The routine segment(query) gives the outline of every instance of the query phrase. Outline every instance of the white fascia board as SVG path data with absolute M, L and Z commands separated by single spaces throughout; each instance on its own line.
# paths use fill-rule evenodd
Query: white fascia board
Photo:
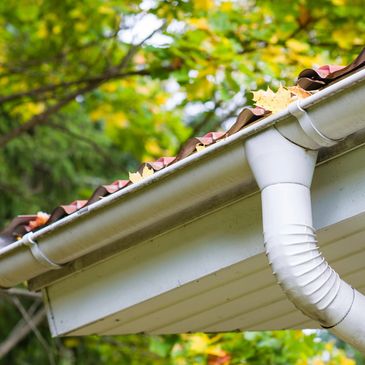
M 161 233 L 198 216 L 251 192 L 254 182 L 243 151 L 242 143 L 247 137 L 273 125 L 277 125 L 281 132 L 294 140 L 299 139 L 303 141 L 306 137 L 302 130 L 298 129 L 296 120 L 287 109 L 259 122 L 255 123 L 234 135 L 159 172 L 139 183 L 126 188 L 36 232 L 34 236 L 42 252 L 53 262 L 62 265 L 117 241 L 130 239 L 129 245 L 140 242 L 151 236 Z M 338 138 L 336 130 L 341 130 L 340 136 L 352 133 L 365 127 L 364 109 L 365 89 L 365 70 L 362 70 L 302 101 L 300 105 L 305 108 L 320 130 L 333 138 Z M 32 256 L 24 238 L 0 250 L 0 286 L 9 287 L 33 278 L 50 270 Z

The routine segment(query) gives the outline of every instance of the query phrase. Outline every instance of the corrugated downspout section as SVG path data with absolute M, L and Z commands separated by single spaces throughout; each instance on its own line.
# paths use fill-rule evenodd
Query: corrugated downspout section
M 312 221 L 310 187 L 317 155 L 316 151 L 307 150 L 292 143 L 283 137 L 273 128 L 251 138 L 246 142 L 245 147 L 248 160 L 262 193 L 263 222 L 265 245 L 268 258 L 278 282 L 288 297 L 298 309 L 311 318 L 320 322 L 321 326 L 330 330 L 338 336 L 361 351 L 365 353 L 365 299 L 363 295 L 354 289 L 340 278 L 323 257 L 318 248 L 316 236 Z

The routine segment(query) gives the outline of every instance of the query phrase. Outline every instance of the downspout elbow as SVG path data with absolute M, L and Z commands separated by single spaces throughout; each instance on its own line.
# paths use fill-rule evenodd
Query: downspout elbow
M 250 138 L 245 144 L 245 149 L 247 158 L 261 191 L 264 237 L 266 253 L 277 280 L 287 296 L 299 310 L 309 317 L 319 322 L 322 327 L 329 329 L 341 338 L 365 353 L 365 297 L 342 280 L 323 257 L 318 248 L 315 230 L 312 223 L 310 188 L 317 155 L 317 151 L 307 150 L 285 139 L 276 129 L 272 128 Z

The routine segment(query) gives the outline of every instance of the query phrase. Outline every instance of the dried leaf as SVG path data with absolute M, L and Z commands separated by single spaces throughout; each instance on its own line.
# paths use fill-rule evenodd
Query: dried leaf
M 153 175 L 154 172 L 155 171 L 147 166 L 144 166 L 142 173 L 138 172 L 133 173 L 129 173 L 129 179 L 132 183 L 136 183 L 140 181 L 149 176 Z
M 50 215 L 46 213 L 42 212 L 38 212 L 35 220 L 31 220 L 28 225 L 31 230 L 32 230 L 41 226 L 45 224 L 49 219 Z
M 197 152 L 199 152 L 205 149 L 206 147 L 206 146 L 200 143 L 199 143 L 197 144 L 196 144 L 195 148 Z
M 260 90 L 256 92 L 253 92 L 254 97 L 253 100 L 255 101 L 256 105 L 261 107 L 267 110 L 269 110 L 273 113 L 275 113 L 286 108 L 290 104 L 291 100 L 291 93 L 281 85 L 276 93 L 269 88 L 265 91 L 264 90 Z
M 298 99 L 302 99 L 312 95 L 306 91 L 298 86 L 286 88 L 281 85 L 280 86 L 277 92 L 273 92 L 269 87 L 266 91 L 260 90 L 256 92 L 253 92 L 254 96 L 253 100 L 255 101 L 256 105 L 272 112 L 275 113 L 284 109 L 292 102 Z
M 288 90 L 299 99 L 304 99 L 312 95 L 312 94 L 301 87 L 299 86 L 290 86 L 292 87 L 288 87 Z

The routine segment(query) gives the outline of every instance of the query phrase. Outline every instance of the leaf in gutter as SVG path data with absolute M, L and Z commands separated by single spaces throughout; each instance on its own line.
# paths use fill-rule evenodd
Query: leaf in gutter
M 205 149 L 206 147 L 206 146 L 200 143 L 197 143 L 195 148 L 197 152 L 199 152 Z
M 50 216 L 49 214 L 42 212 L 38 212 L 37 215 L 36 219 L 30 221 L 28 225 L 30 229 L 31 230 L 32 230 L 41 226 L 45 224 L 48 220 Z
M 256 92 L 253 92 L 254 97 L 253 98 L 257 106 L 261 107 L 274 113 L 275 113 L 284 109 L 292 102 L 298 99 L 302 99 L 307 97 L 311 95 L 310 93 L 298 86 L 286 88 L 281 85 L 280 86 L 277 92 L 273 92 L 269 87 L 266 91 L 260 90 Z
M 145 165 L 142 171 L 142 173 L 138 172 L 138 171 L 134 173 L 129 173 L 129 179 L 132 183 L 136 183 L 140 181 L 149 176 L 153 175 L 154 171 L 154 170 Z
M 276 93 L 269 88 L 265 91 L 264 90 L 260 90 L 256 92 L 252 92 L 254 96 L 253 99 L 258 107 L 259 106 L 267 110 L 269 110 L 273 113 L 275 113 L 286 108 L 292 101 L 291 92 L 285 88 L 281 85 Z
M 290 86 L 292 87 L 288 87 L 288 90 L 295 96 L 299 99 L 304 99 L 312 95 L 312 94 L 301 87 L 299 86 Z

